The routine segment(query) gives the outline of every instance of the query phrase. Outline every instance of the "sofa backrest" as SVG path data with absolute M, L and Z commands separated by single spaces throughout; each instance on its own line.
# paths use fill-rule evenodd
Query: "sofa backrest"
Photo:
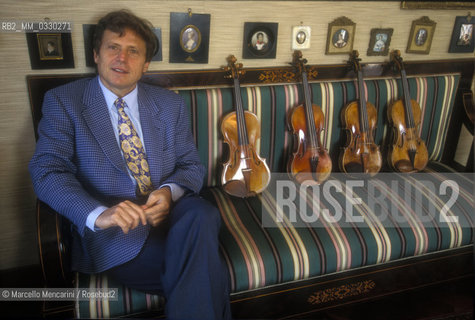
M 411 97 L 417 101 L 422 109 L 421 135 L 428 147 L 430 160 L 439 160 L 450 165 L 456 165 L 453 160 L 464 117 L 463 104 L 463 93 L 471 90 L 475 66 L 475 59 L 457 59 L 444 61 L 426 61 L 404 62 L 409 80 Z M 211 70 L 155 71 L 146 73 L 143 77 L 142 81 L 174 90 L 184 98 L 189 108 L 191 124 L 201 159 L 207 168 L 205 185 L 211 186 L 219 185 L 219 178 L 223 163 L 227 160 L 227 147 L 223 141 L 220 129 L 220 122 L 223 116 L 234 110 L 231 83 L 222 69 L 209 69 Z M 247 68 L 245 76 L 241 81 L 241 92 L 244 108 L 254 112 L 261 121 L 261 138 L 258 146 L 260 155 L 265 158 L 272 172 L 284 172 L 288 158 L 291 154 L 293 137 L 287 127 L 287 117 L 291 109 L 301 103 L 302 88 L 292 67 Z M 346 142 L 346 134 L 343 129 L 340 117 L 342 108 L 357 97 L 355 74 L 345 65 L 314 66 L 318 73 L 310 79 L 313 102 L 321 107 L 325 116 L 325 130 L 322 135 L 322 141 L 329 150 L 333 161 L 333 170 L 338 171 L 338 156 L 341 148 Z M 375 136 L 377 144 L 383 147 L 390 143 L 388 131 L 387 108 L 393 101 L 401 96 L 402 90 L 398 72 L 388 67 L 388 63 L 364 64 L 362 70 L 365 76 L 366 97 L 378 109 L 378 120 Z M 41 109 L 45 92 L 52 88 L 93 74 L 64 74 L 62 75 L 36 75 L 26 76 L 35 132 L 42 113 Z
M 285 172 L 287 162 L 292 153 L 293 138 L 288 125 L 288 116 L 303 100 L 302 86 L 298 84 L 258 85 L 241 87 L 241 94 L 244 108 L 256 114 L 261 124 L 261 138 L 257 145 L 261 157 L 265 158 L 271 172 Z M 202 162 L 207 167 L 206 186 L 218 186 L 222 164 L 227 161 L 228 148 L 224 142 L 220 128 L 221 119 L 227 114 L 234 111 L 233 90 L 229 88 L 193 89 L 181 89 L 177 91 L 185 100 L 189 108 L 192 129 Z M 409 77 L 410 96 L 419 103 L 422 113 L 420 133 L 428 148 L 430 160 L 440 161 L 448 132 L 448 126 L 460 77 L 458 74 Z M 340 150 L 346 143 L 346 136 L 341 118 L 341 111 L 348 103 L 357 99 L 357 87 L 354 80 L 341 81 L 311 82 L 312 102 L 321 107 L 325 117 L 324 131 L 321 136 L 322 143 L 329 151 L 332 158 L 334 171 L 338 171 L 338 159 Z M 395 78 L 365 80 L 365 89 L 367 98 L 378 110 L 378 120 L 375 132 L 375 142 L 383 148 L 390 143 L 387 110 L 389 105 L 400 98 L 402 94 L 401 80 Z

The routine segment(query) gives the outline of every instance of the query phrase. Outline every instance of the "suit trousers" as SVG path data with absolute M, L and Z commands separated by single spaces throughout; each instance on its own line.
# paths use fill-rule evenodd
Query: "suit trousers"
M 126 263 L 108 270 L 108 274 L 128 287 L 149 293 L 162 294 L 166 297 L 166 315 L 168 319 L 231 319 L 229 300 L 229 275 L 219 251 L 219 243 L 218 238 L 221 222 L 220 213 L 215 207 L 201 197 L 195 196 L 185 196 L 178 201 L 171 210 L 168 219 L 164 221 L 157 227 L 152 228 L 148 237 L 142 249 L 136 258 Z

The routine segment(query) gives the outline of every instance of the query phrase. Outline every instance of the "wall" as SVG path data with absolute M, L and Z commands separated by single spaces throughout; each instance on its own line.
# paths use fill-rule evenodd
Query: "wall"
M 93 68 L 86 68 L 83 43 L 82 24 L 92 24 L 106 12 L 119 8 L 128 8 L 151 21 L 157 27 L 162 28 L 164 61 L 151 63 L 150 70 L 184 69 L 204 69 L 217 68 L 225 64 L 225 58 L 232 53 L 248 67 L 287 65 L 291 60 L 291 27 L 301 23 L 312 27 L 311 48 L 303 52 L 310 64 L 339 64 L 347 61 L 347 55 L 325 55 L 325 51 L 328 23 L 343 15 L 357 23 L 354 48 L 359 50 L 363 62 L 378 62 L 387 61 L 388 57 L 366 57 L 371 28 L 395 28 L 390 47 L 401 49 L 404 60 L 450 59 L 474 57 L 473 53 L 463 54 L 448 54 L 448 47 L 453 27 L 455 16 L 466 15 L 468 10 L 401 10 L 399 1 L 334 1 L 171 1 L 161 0 L 139 1 L 93 1 L 89 0 L 33 1 L 1 0 L 0 21 L 11 20 L 40 21 L 47 17 L 54 21 L 70 20 L 73 24 L 72 34 L 75 69 L 31 70 L 25 33 L 0 33 L 0 152 L 0 244 L 0 270 L 38 263 L 35 212 L 35 199 L 27 169 L 27 164 L 34 150 L 35 143 L 25 78 L 28 74 L 93 73 Z M 195 13 L 211 13 L 209 64 L 168 64 L 169 12 L 186 12 L 189 7 Z M 244 21 L 255 22 L 278 22 L 277 58 L 268 60 L 241 60 Z M 412 21 L 426 15 L 437 22 L 430 55 L 406 54 L 405 50 Z

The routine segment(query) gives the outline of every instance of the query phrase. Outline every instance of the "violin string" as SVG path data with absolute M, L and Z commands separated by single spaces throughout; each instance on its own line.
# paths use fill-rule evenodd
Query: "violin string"
M 408 86 L 408 82 L 406 73 L 404 69 L 402 69 L 401 72 L 401 77 L 403 89 L 404 100 L 404 104 L 405 106 L 407 127 L 412 128 L 414 128 L 415 124 L 414 125 L 412 106 L 409 89 Z
M 368 137 L 368 133 L 369 127 L 367 114 L 366 103 L 364 83 L 362 72 L 360 69 L 358 72 L 358 84 L 359 90 L 360 112 L 360 121 L 361 131 L 365 133 Z
M 302 71 L 302 78 L 303 84 L 305 105 L 307 117 L 307 125 L 310 137 L 310 143 L 312 148 L 316 148 L 316 138 L 317 134 L 315 124 L 315 120 L 313 114 L 313 107 L 311 101 L 310 94 L 310 90 L 306 71 Z
M 239 81 L 236 77 L 234 80 L 234 87 L 236 103 L 236 111 L 237 123 L 238 127 L 237 127 L 239 139 L 241 145 L 248 145 L 247 128 L 246 130 L 245 116 L 242 104 L 242 100 L 240 92 L 240 86 Z

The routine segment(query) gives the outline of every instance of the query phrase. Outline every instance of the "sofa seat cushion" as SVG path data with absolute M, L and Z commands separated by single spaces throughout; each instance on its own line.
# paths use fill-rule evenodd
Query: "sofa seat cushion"
M 302 218 L 304 214 L 311 215 L 313 208 L 328 208 L 331 215 L 338 215 L 332 203 L 322 193 L 316 198 L 310 188 L 304 198 L 304 206 L 300 205 L 298 196 L 293 200 L 297 213 L 293 216 L 286 212 L 277 197 L 279 193 L 272 181 L 267 190 L 257 196 L 244 199 L 232 197 L 225 193 L 222 188 L 207 188 L 202 195 L 215 204 L 221 212 L 223 221 L 221 236 L 221 248 L 230 272 L 232 292 L 239 292 L 361 267 L 461 246 L 472 243 L 472 229 L 474 225 L 473 175 L 466 176 L 455 172 L 440 172 L 451 170 L 438 162 L 431 162 L 425 172 L 419 175 L 392 175 L 372 178 L 377 191 L 375 198 L 368 197 L 367 187 L 355 188 L 351 197 L 361 199 L 362 203 L 353 205 L 349 214 L 346 206 L 348 195 L 344 193 L 337 193 L 332 197 L 341 204 L 341 217 L 329 222 L 321 213 L 318 219 Z M 449 188 L 445 195 L 439 186 L 446 180 L 456 181 L 458 188 L 456 201 L 452 204 L 450 198 L 453 189 Z M 328 180 L 342 185 L 345 190 L 346 177 L 334 173 Z M 348 219 L 348 215 L 365 217 L 361 224 Z M 448 208 L 447 219 L 441 214 L 445 204 Z M 429 188 L 417 185 L 422 179 Z M 385 192 L 386 198 L 378 199 L 380 192 Z M 392 184 L 394 180 L 398 183 L 396 192 Z
M 165 301 L 162 296 L 145 293 L 127 287 L 107 276 L 107 271 L 103 273 L 93 275 L 80 273 L 76 273 L 75 286 L 81 289 L 86 288 L 91 290 L 98 289 L 104 292 L 108 292 L 108 288 L 117 289 L 117 295 L 112 299 L 102 299 L 76 300 L 75 303 L 76 318 L 86 318 L 84 319 L 101 318 L 132 317 L 135 315 L 142 317 L 149 315 L 156 315 L 163 314 L 164 310 Z

